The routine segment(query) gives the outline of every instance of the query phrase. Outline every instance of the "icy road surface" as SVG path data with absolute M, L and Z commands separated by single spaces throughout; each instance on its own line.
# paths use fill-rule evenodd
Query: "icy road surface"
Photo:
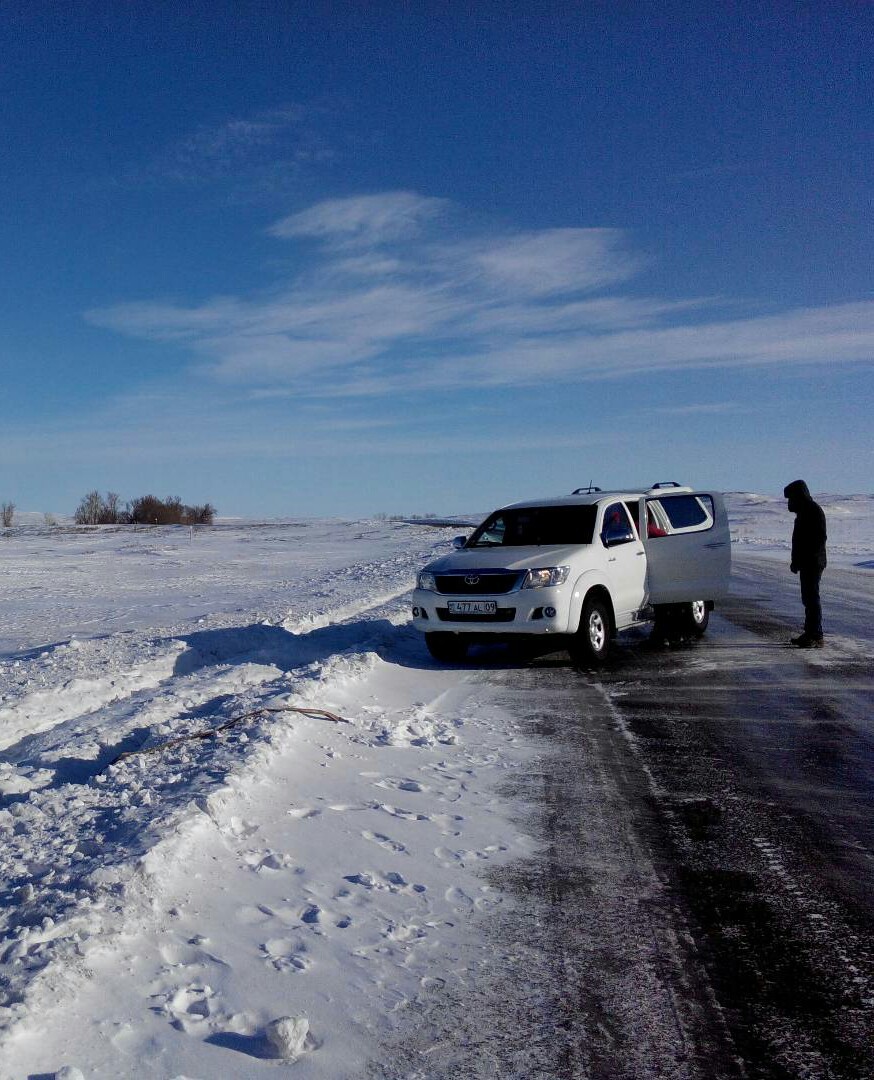
M 631 636 L 598 676 L 576 673 L 562 654 L 518 655 L 478 649 L 463 668 L 435 666 L 407 624 L 406 595 L 415 569 L 454 532 L 380 523 L 301 524 L 216 530 L 192 539 L 180 531 L 6 534 L 1 598 L 8 615 L 0 657 L 0 1078 L 56 1076 L 199 1078 L 286 1075 L 303 1078 L 571 1078 L 868 1077 L 874 1073 L 872 686 L 874 579 L 854 550 L 823 581 L 829 647 L 813 654 L 783 647 L 798 622 L 797 584 L 781 558 L 738 558 L 734 594 L 696 647 L 662 650 Z M 745 502 L 740 547 L 779 535 L 779 506 Z M 305 1020 L 294 1063 L 268 1039 L 269 1024 L 282 1016 Z M 241 718 L 214 738 L 181 739 Z M 279 711 L 289 706 L 328 710 L 336 717 Z

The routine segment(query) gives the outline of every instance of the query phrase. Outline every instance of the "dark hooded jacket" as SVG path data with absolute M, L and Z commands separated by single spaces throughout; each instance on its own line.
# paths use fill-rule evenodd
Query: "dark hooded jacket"
M 817 569 L 821 571 L 826 567 L 826 544 L 827 536 L 825 516 L 823 510 L 813 499 L 805 482 L 797 479 L 784 489 L 784 496 L 788 501 L 788 509 L 796 515 L 792 536 L 791 567 L 794 571 L 812 570 Z

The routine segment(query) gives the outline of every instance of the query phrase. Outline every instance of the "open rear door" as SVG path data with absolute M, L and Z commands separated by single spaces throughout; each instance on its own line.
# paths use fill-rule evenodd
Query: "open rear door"
M 731 550 L 728 520 L 722 496 L 718 492 L 697 492 L 646 496 L 640 515 L 642 523 L 647 517 L 656 524 L 644 533 L 647 559 L 647 589 L 649 604 L 665 604 L 689 602 L 696 600 L 715 601 L 722 599 L 728 591 L 731 563 Z

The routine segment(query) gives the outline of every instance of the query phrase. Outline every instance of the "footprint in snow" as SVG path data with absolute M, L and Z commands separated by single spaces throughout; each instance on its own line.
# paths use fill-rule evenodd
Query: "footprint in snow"
M 277 916 L 275 912 L 265 905 L 259 905 L 255 906 L 247 905 L 238 909 L 236 917 L 237 921 L 247 926 L 253 926 L 262 925 Z
M 314 926 L 319 923 L 321 916 L 321 910 L 316 904 L 308 904 L 300 913 L 300 920 L 307 925 Z
M 472 911 L 474 907 L 474 900 L 460 888 L 453 886 L 446 890 L 444 895 L 447 902 L 457 911 Z
M 221 999 L 209 985 L 193 983 L 185 986 L 176 987 L 166 994 L 153 995 L 159 1003 L 153 1007 L 154 1011 L 167 1017 L 173 1027 L 188 1034 L 199 1035 L 224 1019 L 224 1013 L 221 1007 Z
M 384 932 L 384 936 L 390 940 L 400 942 L 405 942 L 427 937 L 427 930 L 421 926 L 414 924 L 399 923 L 401 924 L 390 923 Z
M 426 821 L 431 819 L 427 815 L 396 807 L 389 804 L 378 804 L 374 807 L 392 816 L 400 819 L 414 821 Z
M 303 972 L 312 966 L 312 962 L 305 956 L 307 951 L 306 944 L 299 939 L 275 938 L 269 940 L 260 946 L 265 961 L 277 971 L 290 973 Z
M 386 777 L 374 784 L 378 787 L 418 793 L 428 790 L 422 784 L 415 780 L 406 778 L 398 778 Z
M 439 845 L 434 851 L 434 855 L 443 865 L 448 866 L 455 864 L 462 861 L 465 853 L 462 851 L 456 851 Z
M 376 843 L 380 846 L 396 853 L 405 853 L 409 854 L 404 844 L 393 840 L 386 835 L 365 830 L 361 834 L 363 838 Z
M 477 860 L 481 861 L 489 859 L 495 853 L 508 850 L 505 845 L 489 845 L 482 850 L 464 849 L 454 850 L 441 846 L 434 849 L 434 855 L 446 865 Z
M 435 814 L 430 817 L 430 820 L 440 828 L 443 835 L 448 836 L 460 836 L 460 831 L 457 824 L 464 821 L 463 815 Z
M 396 872 L 390 872 L 380 875 L 367 872 L 359 872 L 344 877 L 345 881 L 369 890 L 387 890 L 394 892 L 410 890 L 417 893 L 422 893 L 426 892 L 426 886 L 417 883 L 410 885 L 402 875 Z
M 222 832 L 235 838 L 240 839 L 245 839 L 255 834 L 258 828 L 256 824 L 250 822 L 244 819 L 233 816 L 224 824 Z
M 160 948 L 160 954 L 165 964 L 170 968 L 185 967 L 196 967 L 201 968 L 211 964 L 227 966 L 224 961 L 198 946 L 207 939 L 200 939 L 191 943 L 163 944 Z
M 278 871 L 290 868 L 294 865 L 292 859 L 287 855 L 270 851 L 253 851 L 244 854 L 244 861 L 248 867 L 257 873 L 264 871 Z

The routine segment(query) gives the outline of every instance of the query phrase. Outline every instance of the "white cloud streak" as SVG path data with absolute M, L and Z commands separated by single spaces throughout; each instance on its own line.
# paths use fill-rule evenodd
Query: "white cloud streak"
M 418 234 L 424 225 L 439 216 L 448 205 L 444 200 L 422 196 L 409 192 L 400 191 L 324 201 L 306 210 L 279 221 L 268 231 L 278 238 L 308 237 L 365 247 L 401 240 Z
M 201 370 L 261 395 L 290 389 L 299 397 L 376 396 L 421 390 L 521 386 L 537 382 L 570 383 L 664 371 L 772 366 L 785 371 L 805 365 L 862 363 L 874 360 L 874 301 L 788 310 L 778 314 L 714 318 L 715 302 L 703 299 L 664 300 L 616 291 L 642 266 L 621 231 L 606 229 L 550 229 L 537 232 L 458 234 L 451 204 L 407 191 L 325 201 L 275 224 L 271 234 L 293 244 L 304 265 L 299 277 L 265 297 L 217 297 L 203 304 L 131 303 L 88 313 L 90 322 L 128 335 L 187 347 Z
M 219 183 L 241 189 L 250 187 L 270 189 L 280 186 L 287 190 L 289 178 L 314 164 L 335 158 L 338 149 L 326 139 L 326 129 L 330 129 L 330 114 L 316 107 L 292 104 L 250 115 L 241 115 L 211 124 L 204 124 L 161 149 L 147 166 L 127 170 L 127 178 L 194 185 Z

